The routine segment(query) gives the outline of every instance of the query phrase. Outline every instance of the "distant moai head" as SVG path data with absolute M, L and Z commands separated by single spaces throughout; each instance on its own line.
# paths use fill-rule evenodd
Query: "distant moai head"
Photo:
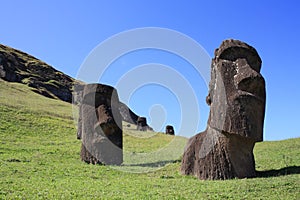
M 169 125 L 167 125 L 166 128 L 165 133 L 171 135 L 175 135 L 174 129 L 173 126 Z
M 257 141 L 263 141 L 263 128 L 265 108 L 265 102 L 266 96 L 264 79 L 260 73 L 261 65 L 262 61 L 255 49 L 247 44 L 237 40 L 225 40 L 215 52 L 215 57 L 212 61 L 211 72 L 211 80 L 209 86 L 209 94 L 206 100 L 210 107 L 210 115 L 208 125 L 224 133 L 235 134 Z
M 137 122 L 137 130 L 144 131 L 148 130 L 147 129 L 147 122 L 146 117 L 138 117 Z

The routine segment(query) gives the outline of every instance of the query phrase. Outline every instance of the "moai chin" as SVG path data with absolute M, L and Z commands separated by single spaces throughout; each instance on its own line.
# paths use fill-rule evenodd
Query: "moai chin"
M 79 110 L 78 132 L 77 137 L 82 140 L 81 157 L 82 160 L 88 163 L 96 164 L 119 165 L 123 162 L 122 141 L 122 119 L 118 108 L 119 100 L 117 92 L 113 87 L 100 84 L 88 84 L 84 86 L 82 93 L 82 98 Z
M 209 86 L 209 94 L 206 100 L 210 107 L 210 113 L 206 130 L 190 138 L 185 148 L 181 166 L 181 172 L 186 175 L 193 175 L 201 179 L 226 179 L 235 178 L 255 177 L 255 163 L 253 153 L 254 143 L 263 140 L 263 128 L 265 109 L 265 100 L 266 96 L 264 79 L 260 73 L 261 63 L 262 62 L 256 50 L 247 44 L 237 40 L 225 40 L 215 52 L 215 56 L 212 61 L 211 70 L 211 78 Z

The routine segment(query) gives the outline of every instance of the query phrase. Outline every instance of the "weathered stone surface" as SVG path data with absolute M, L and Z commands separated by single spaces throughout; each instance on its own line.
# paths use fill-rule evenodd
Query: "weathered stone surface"
M 165 133 L 171 135 L 175 135 L 175 132 L 173 126 L 169 125 L 167 125 L 166 128 Z
M 138 117 L 137 122 L 137 130 L 142 131 L 147 131 L 148 127 L 147 126 L 147 121 L 145 117 Z
M 119 165 L 123 162 L 122 141 L 122 119 L 119 110 L 119 101 L 117 91 L 113 87 L 100 84 L 86 84 L 82 92 L 82 101 L 80 105 L 77 138 L 82 139 L 82 143 L 81 156 L 82 160 L 88 163 L 98 164 Z
M 237 40 L 225 40 L 215 52 L 215 56 L 212 61 L 211 72 L 211 79 L 209 87 L 209 94 L 205 101 L 210 105 L 210 115 L 208 120 L 207 127 L 205 131 L 196 135 L 190 139 L 185 148 L 181 166 L 181 173 L 188 175 L 193 175 L 201 179 L 223 179 L 253 177 L 255 176 L 255 163 L 253 153 L 253 148 L 256 142 L 263 141 L 263 128 L 265 108 L 265 83 L 264 79 L 260 73 L 261 64 L 261 60 L 255 49 L 247 44 Z

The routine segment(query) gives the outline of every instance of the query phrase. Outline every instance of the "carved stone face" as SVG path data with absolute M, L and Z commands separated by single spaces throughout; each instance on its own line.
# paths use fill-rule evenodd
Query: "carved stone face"
M 265 108 L 265 100 L 266 96 L 265 91 L 265 83 L 264 79 L 259 72 L 261 65 L 261 60 L 255 49 L 244 43 L 234 40 L 227 40 L 222 43 L 220 48 L 216 50 L 212 65 L 212 70 L 210 86 L 210 90 L 208 98 L 208 102 L 211 106 L 209 124 L 213 128 L 215 128 L 221 131 L 225 134 L 235 134 L 252 139 L 256 141 L 262 141 L 263 137 L 263 128 Z

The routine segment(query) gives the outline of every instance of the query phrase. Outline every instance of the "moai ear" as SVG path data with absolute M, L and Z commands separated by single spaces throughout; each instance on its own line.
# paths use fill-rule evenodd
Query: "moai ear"
M 206 98 L 206 102 L 208 106 L 209 105 L 210 107 L 212 100 L 211 102 L 211 98 L 210 93 L 209 93 Z

